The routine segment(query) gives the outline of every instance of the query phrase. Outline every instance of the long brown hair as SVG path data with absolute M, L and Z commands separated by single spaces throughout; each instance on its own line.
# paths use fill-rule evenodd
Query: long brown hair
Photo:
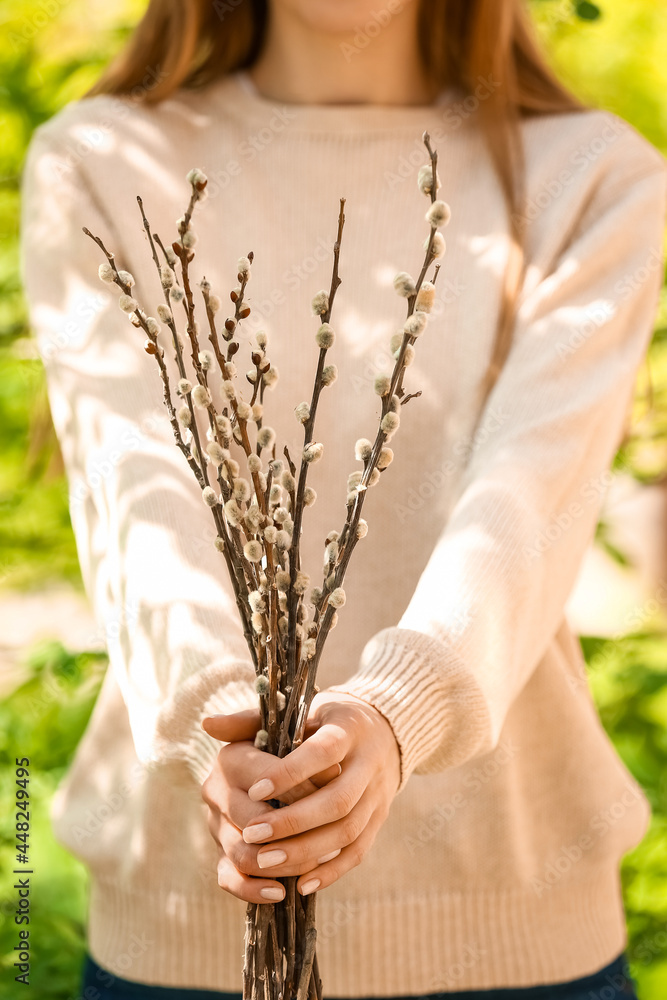
M 478 102 L 479 121 L 504 193 L 508 214 L 511 245 L 493 351 L 482 390 L 484 399 L 493 387 L 511 347 L 514 315 L 524 270 L 523 230 L 520 222 L 524 193 L 524 169 L 519 123 L 525 116 L 582 110 L 582 105 L 568 92 L 549 69 L 541 53 L 522 0 L 420 0 L 418 40 L 424 66 L 434 87 L 457 86 L 473 95 L 479 81 L 492 81 L 484 99 Z M 268 21 L 268 0 L 152 0 L 126 47 L 89 93 L 138 94 L 148 102 L 159 102 L 179 87 L 198 88 L 228 73 L 250 66 L 261 50 Z M 149 89 L 142 85 L 147 66 L 161 66 L 160 82 Z

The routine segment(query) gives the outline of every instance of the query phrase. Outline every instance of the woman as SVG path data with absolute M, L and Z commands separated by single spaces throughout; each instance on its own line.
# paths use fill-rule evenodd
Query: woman
M 128 47 L 89 96 L 37 130 L 25 180 L 24 269 L 34 324 L 46 362 L 52 411 L 70 479 L 72 516 L 86 586 L 107 641 L 111 665 L 98 704 L 54 810 L 58 835 L 92 870 L 86 997 L 216 996 L 240 991 L 244 902 L 280 898 L 282 875 L 299 874 L 299 892 L 318 890 L 318 953 L 327 996 L 630 997 L 618 865 L 647 828 L 648 804 L 601 729 L 588 690 L 579 648 L 562 613 L 593 528 L 655 312 L 659 273 L 643 265 L 662 243 L 666 169 L 657 152 L 612 114 L 582 108 L 553 78 L 535 48 L 519 0 L 416 0 L 375 9 L 370 0 L 290 0 L 177 3 L 152 0 Z M 267 405 L 279 441 L 300 447 L 293 407 L 309 391 L 315 366 L 309 299 L 328 283 L 339 196 L 348 199 L 335 316 L 338 377 L 317 418 L 327 460 L 312 471 L 319 497 L 303 530 L 303 564 L 318 569 L 324 535 L 339 523 L 356 438 L 377 419 L 373 380 L 390 362 L 388 342 L 402 316 L 391 279 L 420 265 L 426 204 L 416 185 L 426 128 L 439 152 L 440 193 L 453 207 L 436 306 L 406 385 L 423 394 L 404 409 L 395 462 L 368 502 L 369 534 L 346 576 L 347 604 L 324 656 L 309 738 L 290 758 L 274 763 L 251 742 L 258 725 L 253 677 L 231 594 L 194 481 L 173 444 L 151 361 L 97 277 L 98 259 L 80 231 L 84 225 L 100 235 L 137 279 L 137 295 L 160 300 L 133 199 L 138 193 L 163 237 L 184 208 L 187 170 L 199 165 L 209 176 L 209 198 L 195 219 L 206 276 L 221 294 L 233 286 L 238 255 L 255 252 L 248 337 L 265 328 L 282 385 Z M 293 802 L 275 814 L 267 800 L 282 795 Z

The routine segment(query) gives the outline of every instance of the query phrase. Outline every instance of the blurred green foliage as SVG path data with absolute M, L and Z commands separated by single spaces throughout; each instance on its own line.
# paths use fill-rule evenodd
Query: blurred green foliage
M 667 4 L 646 0 L 634 0 L 630 3 L 613 0 L 601 3 L 601 17 L 586 23 L 572 17 L 572 0 L 532 0 L 531 9 L 557 75 L 585 102 L 612 111 L 631 123 L 667 156 Z M 630 472 L 639 481 L 651 483 L 664 481 L 667 468 L 667 290 L 663 288 L 655 334 L 648 359 L 639 376 L 631 434 L 617 455 L 616 467 Z M 616 555 L 612 541 L 602 530 L 599 539 L 612 557 Z
M 3 127 L 0 148 L 0 414 L 0 586 L 22 587 L 53 580 L 80 581 L 67 504 L 67 490 L 61 474 L 59 458 L 49 426 L 47 401 L 41 365 L 28 335 L 25 304 L 21 294 L 17 251 L 20 175 L 26 148 L 33 130 L 70 100 L 80 97 L 93 83 L 112 52 L 118 48 L 141 11 L 142 3 L 89 4 L 75 0 L 3 0 L 0 28 L 0 121 Z
M 50 828 L 48 809 L 53 793 L 68 764 L 90 715 L 105 665 L 103 653 L 70 654 L 58 644 L 46 643 L 32 650 L 26 663 L 27 679 L 11 696 L 0 703 L 0 910 L 5 918 L 0 929 L 0 995 L 6 1000 L 27 996 L 58 1000 L 79 995 L 76 988 L 85 944 L 84 925 L 86 881 L 82 866 L 54 841 Z M 17 927 L 14 922 L 17 900 L 12 869 L 23 867 L 16 860 L 15 807 L 16 756 L 30 759 L 29 796 L 30 823 L 28 868 L 36 873 L 31 877 L 31 940 L 34 950 L 30 988 L 14 982 L 14 947 L 18 944 Z
M 47 579 L 80 582 L 67 508 L 67 491 L 48 425 L 48 408 L 41 366 L 29 337 L 18 272 L 17 251 L 20 171 L 28 139 L 37 125 L 84 92 L 125 37 L 145 5 L 144 0 L 68 0 L 3 0 L 0 54 L 0 120 L 4 132 L 0 154 L 0 464 L 0 589 L 41 586 Z M 85 872 L 53 839 L 48 822 L 49 802 L 87 723 L 104 669 L 104 657 L 95 653 L 70 653 L 57 644 L 45 644 L 27 654 L 24 681 L 0 706 L 0 910 L 4 919 L 0 933 L 0 995 L 6 1000 L 27 996 L 55 1000 L 78 996 L 78 972 L 84 949 Z M 639 982 L 639 1000 L 663 1000 L 667 995 L 667 661 L 664 623 L 648 616 L 641 633 L 614 639 L 582 639 L 592 689 L 603 723 L 624 761 L 646 790 L 655 811 L 651 829 L 641 845 L 625 859 L 623 874 L 633 971 Z M 667 5 L 650 0 L 599 0 L 531 0 L 531 9 L 556 71 L 583 100 L 619 113 L 667 154 Z M 620 451 L 616 464 L 644 482 L 663 481 L 667 464 L 667 303 L 664 299 L 648 366 L 639 382 L 632 435 Z M 35 867 L 33 940 L 39 944 L 29 989 L 13 982 L 12 965 L 15 940 L 13 876 L 14 756 L 31 757 L 32 860 Z M 612 554 L 618 549 L 603 524 L 598 538 Z
M 582 645 L 587 662 L 589 683 L 603 724 L 625 764 L 644 788 L 652 807 L 653 816 L 650 828 L 642 843 L 625 857 L 622 874 L 630 944 L 628 950 L 632 970 L 638 982 L 640 1000 L 663 1000 L 667 993 L 667 662 L 664 630 L 653 631 L 647 622 L 647 631 L 617 639 L 582 638 Z

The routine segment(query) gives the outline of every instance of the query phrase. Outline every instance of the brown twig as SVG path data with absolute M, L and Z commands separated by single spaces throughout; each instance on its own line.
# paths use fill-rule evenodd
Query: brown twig
M 403 379 L 419 329 L 406 325 L 399 347 L 394 340 L 395 365 L 382 392 L 379 424 L 373 443 L 364 443 L 363 468 L 348 484 L 345 519 L 341 532 L 330 532 L 326 539 L 326 562 L 320 595 L 312 594 L 313 616 L 309 622 L 305 603 L 300 544 L 308 477 L 307 449 L 314 444 L 314 428 L 321 391 L 330 381 L 324 367 L 329 347 L 325 329 L 318 332 L 319 351 L 308 413 L 297 413 L 304 426 L 304 444 L 298 467 L 284 447 L 284 461 L 276 459 L 275 434 L 263 426 L 264 390 L 278 378 L 266 353 L 266 335 L 257 334 L 257 348 L 251 352 L 253 368 L 246 376 L 252 387 L 250 404 L 241 398 L 234 384 L 239 325 L 251 312 L 245 297 L 254 254 L 239 259 L 237 285 L 229 295 L 235 307 L 219 332 L 216 317 L 220 303 L 214 301 L 206 278 L 200 282 L 212 351 L 201 352 L 190 266 L 195 256 L 191 220 L 207 180 L 197 169 L 190 174 L 191 196 L 178 228 L 179 237 L 168 248 L 151 229 L 141 198 L 137 198 L 153 261 L 161 281 L 165 303 L 157 312 L 170 331 L 179 378 L 177 393 L 184 402 L 177 413 L 157 323 L 135 301 L 122 303 L 135 325 L 146 333 L 145 350 L 155 357 L 163 387 L 163 397 L 176 442 L 197 481 L 217 527 L 216 546 L 223 552 L 257 679 L 261 726 L 255 745 L 282 758 L 303 741 L 323 649 L 344 595 L 332 595 L 343 583 L 352 552 L 365 531 L 360 519 L 367 493 L 389 463 L 390 454 L 379 467 L 382 450 L 397 428 L 397 420 L 383 423 L 385 417 L 421 395 L 421 390 L 405 393 Z M 323 1000 L 316 952 L 315 893 L 301 898 L 294 876 L 282 879 L 286 898 L 279 904 L 248 904 L 246 909 L 243 1000 Z M 329 294 L 314 305 L 321 324 L 329 324 L 340 279 L 339 270 L 345 199 L 340 201 Z M 407 288 L 407 322 L 415 311 L 425 279 L 436 252 L 433 248 L 437 227 L 432 224 L 418 280 Z M 117 269 L 114 257 L 99 238 L 84 229 L 104 253 L 108 266 L 101 277 L 114 282 L 130 298 L 133 278 Z M 182 301 L 192 361 L 186 363 L 172 304 Z M 431 168 L 430 199 L 435 202 L 437 187 L 437 155 L 424 132 Z M 211 393 L 214 363 L 222 379 L 223 403 L 218 408 Z M 197 410 L 207 417 L 207 450 L 203 450 Z M 235 442 L 241 447 L 250 482 L 230 450 Z M 188 364 L 194 373 L 195 388 L 187 377 Z M 215 465 L 215 476 L 209 474 L 207 459 Z M 219 496 L 210 484 L 217 482 Z
M 297 995 L 297 1000 L 308 1000 L 309 988 L 315 956 L 315 951 L 317 936 L 317 932 L 315 924 L 316 902 L 316 894 L 312 893 L 306 897 L 305 916 L 305 936 Z
M 296 613 L 298 598 L 294 588 L 300 560 L 300 538 L 304 504 L 304 497 L 309 463 L 302 456 L 293 513 L 294 526 L 290 551 L 290 583 L 288 595 L 288 621 L 289 625 L 287 653 L 288 657 L 287 667 L 288 679 L 294 678 L 296 671 Z M 331 281 L 327 308 L 321 318 L 321 323 L 329 323 L 332 313 L 334 299 L 341 280 L 339 276 L 339 267 L 340 253 L 345 216 L 344 211 L 345 199 L 341 197 L 339 211 L 337 235 L 333 250 L 333 263 Z M 327 348 L 320 348 L 308 416 L 304 424 L 304 454 L 308 445 L 312 443 L 318 402 L 323 387 L 322 374 L 327 352 Z M 294 688 L 291 700 L 296 697 Z

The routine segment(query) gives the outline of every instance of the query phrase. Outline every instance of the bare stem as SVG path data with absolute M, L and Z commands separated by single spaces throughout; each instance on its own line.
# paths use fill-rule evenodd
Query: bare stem
M 300 539 L 304 505 L 304 496 L 309 464 L 303 456 L 308 445 L 312 443 L 318 402 L 323 387 L 322 375 L 327 348 L 320 349 L 308 417 L 304 425 L 304 451 L 301 462 L 294 506 L 292 514 L 294 524 L 290 551 L 290 583 L 288 595 L 288 619 L 287 672 L 290 680 L 296 675 L 296 633 L 298 596 L 294 587 L 300 561 Z M 339 260 L 345 216 L 344 212 L 345 198 L 340 198 L 337 236 L 333 250 L 333 265 L 327 310 L 322 317 L 322 324 L 330 321 L 336 292 L 341 282 L 339 275 Z
M 302 586 L 296 587 L 301 565 L 301 538 L 308 473 L 307 448 L 314 443 L 315 425 L 328 349 L 320 346 L 298 469 L 286 446 L 283 453 L 289 469 L 277 491 L 271 489 L 282 468 L 272 442 L 267 467 L 262 468 L 262 409 L 270 364 L 263 340 L 252 354 L 253 369 L 246 375 L 253 388 L 249 405 L 238 394 L 232 382 L 236 370 L 231 361 L 241 346 L 234 336 L 251 309 L 244 299 L 254 254 L 239 262 L 237 285 L 230 295 L 235 308 L 218 331 L 215 307 L 206 278 L 200 283 L 213 355 L 223 383 L 221 413 L 209 390 L 212 363 L 210 352 L 201 353 L 190 265 L 195 255 L 188 235 L 193 211 L 207 182 L 200 172 L 192 171 L 189 205 L 178 225 L 179 238 L 167 248 L 149 224 L 141 198 L 137 199 L 152 258 L 161 282 L 165 303 L 157 311 L 171 333 L 179 382 L 176 393 L 184 402 L 177 413 L 158 327 L 138 304 L 131 321 L 146 334 L 145 350 L 156 358 L 163 389 L 163 397 L 177 446 L 185 458 L 211 510 L 217 532 L 216 545 L 224 555 L 246 641 L 256 673 L 265 678 L 259 699 L 261 728 L 267 731 L 256 744 L 282 758 L 303 741 L 320 660 L 337 612 L 329 601 L 331 591 L 343 584 L 351 556 L 359 537 L 359 522 L 371 480 L 377 482 L 380 454 L 396 427 L 383 425 L 384 417 L 420 395 L 420 390 L 406 393 L 403 386 L 406 354 L 417 338 L 404 330 L 386 392 L 381 398 L 381 411 L 376 434 L 355 491 L 348 491 L 345 520 L 340 533 L 330 533 L 326 541 L 337 539 L 327 559 L 321 597 L 317 600 L 312 621 L 307 622 Z M 286 896 L 282 904 L 250 904 L 246 907 L 243 1000 L 323 1000 L 316 952 L 316 894 L 302 898 L 296 889 L 296 875 L 283 879 Z M 339 266 L 346 199 L 340 199 L 337 235 L 334 243 L 330 291 L 319 323 L 329 323 L 340 279 Z M 431 226 L 424 258 L 413 292 L 407 299 L 407 320 L 415 312 L 422 287 L 434 258 L 436 227 Z M 282 530 L 285 515 L 273 518 L 284 488 L 289 498 L 291 537 L 287 548 L 266 538 L 269 526 Z M 132 279 L 123 280 L 112 255 L 100 238 L 83 229 L 104 254 L 122 293 L 131 297 Z M 182 300 L 191 359 L 186 363 L 173 309 Z M 241 467 L 229 453 L 234 441 L 242 448 L 253 488 L 249 498 L 247 482 L 240 483 Z M 430 158 L 432 177 L 430 197 L 434 202 L 437 190 L 437 155 L 426 132 L 422 138 Z M 207 416 L 208 455 L 201 446 L 197 407 Z M 278 572 L 287 573 L 289 581 L 277 589 Z M 208 494 L 211 481 L 218 483 L 219 495 Z M 186 385 L 191 367 L 198 386 Z M 180 280 L 175 266 L 180 260 Z M 304 652 L 304 632 L 309 646 Z

